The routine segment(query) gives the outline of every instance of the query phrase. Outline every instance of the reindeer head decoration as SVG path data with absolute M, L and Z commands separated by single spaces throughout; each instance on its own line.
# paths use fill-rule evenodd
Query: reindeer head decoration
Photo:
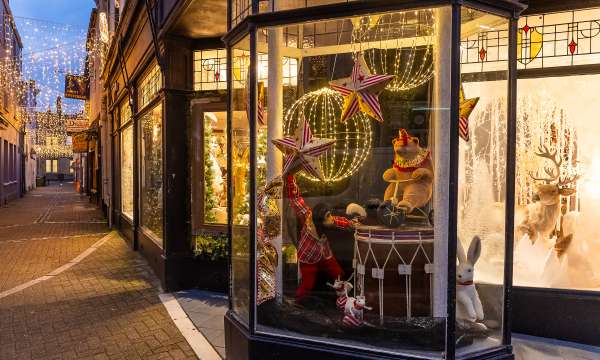
M 539 177 L 530 172 L 529 174 L 532 179 L 538 181 L 542 181 L 545 183 L 537 185 L 537 193 L 539 197 L 539 201 L 544 205 L 548 206 L 558 204 L 560 200 L 560 196 L 569 196 L 574 194 L 577 191 L 569 186 L 569 185 L 576 182 L 579 179 L 580 175 L 565 177 L 564 178 L 560 176 L 561 165 L 563 160 L 557 150 L 550 150 L 546 145 L 538 146 L 538 149 L 535 154 L 541 158 L 550 160 L 553 166 L 548 166 L 544 167 L 545 177 Z

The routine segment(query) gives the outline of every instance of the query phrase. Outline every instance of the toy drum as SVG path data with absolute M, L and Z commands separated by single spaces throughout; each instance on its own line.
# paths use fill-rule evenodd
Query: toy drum
M 431 316 L 432 306 L 433 236 L 433 230 L 426 228 L 411 228 L 393 229 L 377 226 L 360 226 L 355 233 L 354 262 L 353 260 L 355 295 L 365 295 L 367 305 L 380 314 L 380 320 L 383 324 L 384 317 L 395 317 Z

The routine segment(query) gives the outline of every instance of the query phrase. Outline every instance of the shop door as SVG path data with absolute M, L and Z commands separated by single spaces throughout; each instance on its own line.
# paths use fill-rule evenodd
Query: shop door
M 227 161 L 227 112 L 225 103 L 214 103 L 210 104 L 200 104 L 192 105 L 192 149 L 190 161 L 192 165 L 191 180 L 192 187 L 191 200 L 192 236 L 196 238 L 204 235 L 217 235 L 226 233 L 227 217 L 227 178 L 228 174 Z

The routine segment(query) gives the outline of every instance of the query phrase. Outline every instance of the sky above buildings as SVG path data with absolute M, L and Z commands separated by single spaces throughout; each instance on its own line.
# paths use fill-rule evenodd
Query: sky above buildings
M 94 6 L 94 0 L 10 0 L 10 6 L 15 16 L 20 17 L 25 17 L 39 19 L 61 23 L 65 24 L 69 24 L 76 27 L 86 29 L 88 23 L 91 10 Z
M 22 62 L 22 78 L 35 80 L 40 92 L 37 99 L 37 107 L 41 110 L 48 107 L 55 108 L 57 96 L 63 97 L 63 111 L 71 113 L 79 112 L 83 107 L 83 100 L 64 99 L 64 79 L 67 74 L 82 75 L 84 71 L 86 52 L 85 46 L 86 42 L 87 29 L 91 11 L 95 4 L 93 0 L 10 0 L 10 5 L 23 43 Z

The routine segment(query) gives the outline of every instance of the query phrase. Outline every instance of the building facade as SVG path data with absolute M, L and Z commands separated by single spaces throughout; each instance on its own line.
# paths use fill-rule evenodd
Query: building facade
M 37 184 L 36 180 L 37 176 L 37 155 L 35 151 L 35 136 L 37 124 L 36 119 L 37 114 L 34 110 L 37 106 L 37 98 L 39 91 L 34 80 L 24 81 L 23 83 L 21 97 L 22 95 L 22 102 L 24 121 L 23 142 L 24 140 L 23 168 L 24 178 L 23 187 L 23 191 L 26 192 L 36 188 Z
M 0 204 L 5 204 L 9 201 L 20 196 L 24 188 L 25 177 L 24 168 L 26 154 L 24 152 L 23 112 L 20 106 L 22 53 L 23 46 L 11 12 L 8 0 L 1 0 L 0 5 L 0 15 L 3 25 L 0 29 L 0 86 Z
M 513 1 L 439 1 L 440 7 L 407 9 L 403 1 L 353 2 L 300 2 L 230 1 L 228 34 L 223 18 L 211 14 L 225 14 L 223 1 L 98 1 L 94 18 L 95 36 L 105 48 L 90 70 L 92 108 L 100 127 L 102 202 L 113 225 L 146 257 L 167 290 L 196 286 L 214 287 L 214 283 L 230 284 L 231 310 L 227 317 L 228 358 L 243 359 L 268 353 L 275 359 L 290 351 L 296 357 L 353 358 L 358 350 L 365 358 L 390 358 L 474 356 L 510 357 L 510 331 L 598 345 L 597 309 L 600 298 L 600 269 L 588 254 L 600 253 L 600 240 L 593 225 L 600 183 L 596 138 L 600 131 L 593 121 L 600 63 L 600 0 L 528 1 L 527 11 Z M 313 304 L 294 308 L 307 273 L 301 269 L 312 262 L 299 253 L 297 237 L 305 238 L 290 188 L 269 200 L 285 163 L 275 141 L 296 134 L 299 121 L 306 121 L 313 137 L 336 140 L 334 148 L 316 163 L 326 181 L 319 185 L 316 167 L 304 163 L 296 185 L 306 190 L 306 203 L 313 208 L 327 203 L 332 214 L 343 216 L 351 202 L 365 207 L 370 227 L 354 233 L 329 231 L 331 249 L 357 296 L 364 296 L 374 313 L 364 315 L 375 328 L 347 329 L 353 322 L 335 310 L 334 280 L 324 270 L 315 280 Z M 485 334 L 452 328 L 457 316 L 452 306 L 460 285 L 452 271 L 459 246 L 467 250 L 476 236 L 482 240 L 475 281 L 485 312 Z M 435 162 L 429 202 L 400 211 L 387 193 L 395 194 L 386 170 L 413 171 L 426 160 Z M 354 104 L 353 113 L 341 122 L 355 67 L 365 75 L 395 75 L 379 92 L 381 109 L 370 95 Z M 397 149 L 416 144 L 424 161 L 412 163 L 395 162 Z M 390 231 L 407 218 L 420 220 L 417 232 Z M 526 214 L 552 207 L 555 215 L 546 225 Z M 557 192 L 552 199 L 539 201 L 545 190 Z M 385 224 L 385 210 L 401 222 Z M 223 258 L 229 258 L 229 268 L 223 271 Z M 572 321 L 577 318 L 578 330 L 573 332 Z M 231 272 L 229 281 L 219 276 Z
M 72 181 L 74 178 L 72 142 L 72 137 L 68 126 L 71 120 L 82 115 L 76 115 L 64 114 L 62 108 L 62 99 L 59 95 L 56 100 L 56 111 L 53 111 L 49 108 L 46 112 L 35 111 L 35 148 L 37 164 L 37 175 L 43 178 L 46 183 L 51 182 L 61 182 Z
M 95 13 L 95 49 L 104 47 L 97 59 L 89 62 L 91 87 L 90 101 L 92 117 L 99 122 L 102 177 L 102 201 L 111 223 L 123 233 L 131 246 L 145 255 L 167 290 L 199 285 L 224 291 L 227 287 L 227 265 L 226 192 L 224 178 L 227 167 L 225 127 L 226 121 L 225 52 L 220 38 L 226 30 L 226 1 L 163 1 L 151 2 L 130 0 L 126 1 L 98 1 Z M 206 170 L 205 160 L 206 136 L 210 136 L 221 157 L 210 170 L 220 174 L 208 189 L 217 192 L 209 201 L 217 201 L 220 208 L 217 214 L 205 214 L 205 192 L 203 186 Z M 210 78 L 202 68 L 203 62 L 210 70 Z M 213 245 L 205 252 L 203 245 L 207 242 Z M 213 12 L 219 16 L 204 16 Z M 221 250 L 213 253 L 213 247 Z M 221 127 L 212 131 L 213 126 Z
M 110 195 L 108 189 L 110 182 L 110 169 L 106 168 L 106 163 L 102 152 L 111 150 L 103 146 L 102 139 L 107 138 L 101 136 L 106 129 L 106 114 L 103 93 L 102 71 L 108 45 L 101 39 L 101 24 L 98 14 L 98 9 L 105 5 L 101 2 L 97 2 L 97 7 L 92 10 L 88 27 L 86 46 L 87 56 L 84 75 L 88 81 L 89 93 L 86 102 L 86 110 L 88 122 L 85 132 L 86 146 L 76 150 L 81 151 L 77 155 L 77 163 L 79 167 L 79 177 L 82 181 L 89 179 L 79 189 L 88 195 L 107 212 Z M 102 24 L 106 20 L 103 15 Z

